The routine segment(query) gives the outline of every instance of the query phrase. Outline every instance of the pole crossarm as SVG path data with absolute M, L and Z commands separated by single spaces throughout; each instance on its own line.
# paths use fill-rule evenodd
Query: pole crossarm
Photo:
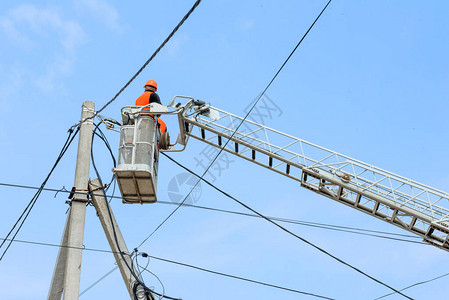
M 186 124 L 184 129 L 186 135 L 220 148 L 227 145 L 223 150 L 301 182 L 301 186 L 393 224 L 423 237 L 424 241 L 449 251 L 449 194 L 431 187 L 314 144 L 263 125 L 252 120 L 251 115 L 246 119 L 208 105 L 200 109 L 186 109 L 182 116 Z M 209 115 L 213 112 L 220 116 L 212 119 L 205 116 L 204 111 Z M 231 142 L 226 143 L 230 138 Z

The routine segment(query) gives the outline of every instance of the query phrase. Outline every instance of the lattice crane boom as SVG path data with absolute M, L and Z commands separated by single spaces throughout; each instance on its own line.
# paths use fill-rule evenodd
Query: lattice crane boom
M 409 231 L 422 237 L 425 242 L 449 251 L 449 194 L 431 187 L 298 138 L 265 126 L 248 118 L 246 119 L 185 96 L 175 96 L 167 107 L 152 103 L 144 107 L 125 107 L 122 111 L 122 122 L 118 166 L 114 170 L 124 203 L 149 203 L 157 201 L 156 194 L 158 151 L 183 151 L 190 137 L 194 138 L 223 150 L 300 182 L 303 187 Z M 179 126 L 179 134 L 175 144 L 171 144 L 156 128 L 156 118 L 177 114 Z M 174 101 L 179 98 L 189 100 L 183 105 Z
M 183 129 L 178 140 L 185 146 L 188 136 L 219 148 L 224 147 L 225 151 L 298 181 L 303 187 L 409 231 L 422 237 L 425 242 L 449 251 L 449 194 L 431 187 L 314 144 L 257 123 L 203 103 L 189 101 L 179 115 L 180 125 L 183 121 Z M 173 99 L 170 105 L 174 107 L 180 107 Z

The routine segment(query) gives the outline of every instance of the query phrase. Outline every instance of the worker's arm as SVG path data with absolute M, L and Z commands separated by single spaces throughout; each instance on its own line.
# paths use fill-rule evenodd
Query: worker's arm
M 149 103 L 156 103 L 161 104 L 160 97 L 159 99 L 158 93 L 157 95 L 154 91 L 150 96 Z

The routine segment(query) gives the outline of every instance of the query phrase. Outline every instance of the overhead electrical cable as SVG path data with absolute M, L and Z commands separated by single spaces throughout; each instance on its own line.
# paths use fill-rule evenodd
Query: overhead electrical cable
M 239 276 L 227 274 L 209 269 L 204 268 L 193 265 L 169 259 L 159 257 L 151 255 L 148 255 L 150 258 L 161 261 L 165 262 L 179 265 L 191 268 L 218 275 L 221 275 L 232 278 L 270 287 L 286 291 L 313 296 L 325 299 L 334 299 L 327 297 L 294 289 L 273 284 L 255 280 Z M 106 253 L 115 253 L 110 250 L 99 249 L 84 247 L 77 247 L 63 246 L 59 244 L 44 243 L 40 242 L 21 240 L 16 239 L 14 242 L 36 245 L 55 247 L 61 248 L 65 247 L 83 250 L 86 251 L 90 251 Z M 118 267 L 115 267 L 107 273 L 101 277 L 106 277 Z M 104 279 L 104 278 L 100 280 L 97 280 L 96 283 L 89 286 L 88 289 L 90 289 Z M 81 294 L 86 292 L 85 289 Z M 0 240 L 4 240 L 4 238 L 0 238 Z
M 91 150 L 91 155 L 92 165 L 100 181 L 100 174 L 96 166 L 95 161 L 93 148 L 95 136 L 99 137 L 104 143 L 107 148 L 108 149 L 113 161 L 113 168 L 117 167 L 116 166 L 116 160 L 112 152 L 112 150 L 108 141 L 106 137 L 99 127 L 101 123 L 95 124 L 92 135 Z M 112 178 L 109 183 L 104 189 L 104 191 L 108 191 L 107 190 L 112 183 L 113 179 L 114 181 L 114 176 L 112 176 Z M 101 133 L 99 134 L 98 132 L 97 134 L 97 130 Z
M 145 253 L 138 253 L 133 257 L 135 258 L 136 266 L 139 272 L 139 276 L 141 275 L 143 271 L 145 271 L 149 273 L 155 277 L 159 282 L 160 283 L 162 288 L 162 292 L 161 294 L 154 291 L 152 292 L 158 295 L 162 298 L 166 297 L 165 295 L 165 287 L 163 283 L 157 275 L 151 271 L 147 269 L 150 262 L 150 257 Z M 141 256 L 145 258 L 147 258 L 147 263 L 145 266 L 141 266 L 138 261 L 138 257 Z M 144 270 L 140 271 L 140 269 L 141 268 Z M 167 297 L 169 299 L 171 299 L 171 297 Z
M 108 140 L 104 133 L 103 133 L 99 127 L 100 122 L 95 128 L 93 132 L 97 136 L 103 141 L 108 150 L 113 162 L 113 168 L 117 167 L 116 166 L 116 160 L 111 147 Z M 109 183 L 108 183 L 104 189 L 105 193 L 108 190 L 115 178 L 115 177 L 113 174 Z M 91 153 L 94 153 L 93 152 L 93 142 L 91 148 Z M 91 156 L 93 161 L 94 158 L 94 156 L 93 154 Z M 114 192 L 115 190 L 115 184 L 114 186 Z M 98 133 L 97 131 L 98 129 Z
M 39 242 L 35 241 L 30 241 L 24 240 L 16 239 L 12 242 L 21 243 L 35 245 L 51 247 L 62 248 L 70 248 L 79 249 L 85 251 L 105 253 L 115 253 L 110 250 L 100 249 L 85 247 L 79 247 L 63 246 L 59 244 Z M 401 291 L 420 285 L 422 285 L 439 279 L 449 275 L 449 273 L 445 273 L 445 274 L 435 277 L 431 279 L 419 282 L 411 285 L 405 288 L 401 289 Z M 98 280 L 92 284 L 80 293 L 80 296 L 86 292 L 105 278 L 119 267 L 115 266 Z M 381 299 L 396 293 L 391 293 L 377 298 L 374 300 Z M 150 258 L 158 259 L 162 261 L 166 259 L 153 256 Z M 5 240 L 5 238 L 0 238 L 0 240 Z M 8 241 L 12 241 L 9 238 Z
M 327 251 L 304 238 L 298 235 L 267 217 L 250 207 L 246 204 L 227 193 L 205 179 L 191 170 L 181 164 L 166 154 L 162 152 L 162 154 L 168 158 L 173 162 L 201 180 L 213 188 L 252 212 L 258 215 L 262 218 L 271 223 L 282 230 L 316 249 L 337 261 L 363 275 L 380 284 L 409 299 L 413 299 L 412 298 L 402 293 L 398 290 L 383 282 L 368 274 L 354 266 L 341 259 Z
M 7 252 L 15 238 L 21 229 L 37 201 L 45 186 L 50 177 L 58 164 L 70 146 L 73 140 L 79 131 L 79 126 L 74 133 L 73 129 L 69 129 L 67 138 L 53 166 L 42 183 L 38 190 L 32 198 L 20 216 L 7 235 L 5 240 L 0 244 L 0 250 L 4 246 L 8 238 L 12 235 L 12 237 L 9 241 L 2 253 L 0 257 L 0 262 Z
M 414 243 L 428 246 L 430 244 L 420 241 L 409 239 L 420 239 L 420 237 L 416 235 L 403 234 L 355 227 L 337 225 L 293 219 L 284 218 L 272 216 L 267 216 L 269 219 L 281 222 L 286 223 L 336 231 L 386 239 L 402 242 Z M 248 217 L 262 218 L 256 214 L 254 214 L 217 208 L 186 203 L 181 206 L 187 207 L 218 212 L 229 214 L 233 214 Z M 20 185 L 4 183 L 0 183 L 0 186 L 29 189 L 40 189 L 37 187 L 25 185 Z M 49 191 L 59 193 L 71 193 L 71 191 L 60 189 L 44 188 L 43 191 Z M 179 205 L 181 202 L 175 202 L 159 200 L 154 204 L 175 205 Z M 121 196 L 106 195 L 107 198 L 114 199 L 122 199 Z M 76 191 L 75 194 L 86 195 L 86 192 Z
M 383 231 L 374 230 L 352 227 L 313 222 L 284 218 L 269 216 L 265 216 L 270 219 L 281 222 L 286 223 L 331 230 L 350 233 L 374 237 L 394 240 L 397 241 L 413 243 L 425 245 L 431 245 L 422 241 L 410 240 L 403 238 L 396 238 L 391 236 L 407 237 L 408 238 L 419 239 L 420 237 L 415 235 L 411 235 L 387 232 Z M 182 206 L 200 209 L 213 211 L 250 217 L 261 218 L 259 215 L 255 214 L 216 208 L 191 204 L 184 203 Z M 179 202 L 175 202 L 163 201 L 159 200 L 154 204 L 164 204 L 179 205 Z M 378 234 L 383 234 L 387 236 L 384 236 Z
M 436 280 L 447 276 L 449 275 L 449 273 L 445 273 L 445 274 L 435 277 L 431 279 L 419 282 L 408 286 L 400 290 L 403 291 L 416 286 L 428 283 Z M 382 296 L 375 299 L 373 300 L 375 300 L 381 299 L 395 294 L 397 294 L 393 292 Z
M 222 276 L 236 279 L 253 283 L 257 284 L 271 287 L 288 291 L 306 295 L 324 299 L 335 299 L 328 297 L 324 296 L 306 292 L 300 291 L 293 289 L 287 288 L 272 284 L 268 284 L 263 282 L 242 277 L 230 274 L 215 271 L 185 263 L 181 263 L 176 261 L 171 260 L 148 255 L 150 257 L 156 260 L 158 260 L 170 263 L 187 267 L 195 269 L 214 274 Z
M 141 67 L 123 87 L 117 92 L 115 96 L 104 105 L 92 116 L 87 118 L 72 126 L 72 128 L 79 126 L 86 121 L 94 118 L 108 106 L 117 99 L 119 95 L 123 92 L 148 65 L 160 51 L 168 42 L 179 29 L 183 24 L 189 17 L 197 7 L 200 4 L 201 0 L 197 0 L 191 8 L 181 20 L 174 28 L 172 31 L 162 43 L 154 52 L 151 56 Z
M 79 297 L 80 297 L 92 288 L 103 280 L 111 274 L 117 269 L 118 269 L 118 266 L 116 266 L 108 272 L 96 281 L 93 283 L 88 287 L 81 292 L 80 291 Z
M 15 240 L 4 238 L 0 238 L 0 240 L 4 240 L 13 242 L 17 243 L 21 243 L 35 245 L 51 247 L 64 248 L 78 249 L 79 250 L 95 252 L 108 253 L 114 253 L 113 251 L 109 250 L 100 249 L 84 247 L 78 247 L 74 246 L 62 245 L 58 244 L 41 242 L 24 240 L 14 239 Z
M 230 137 L 217 153 L 196 183 L 192 187 L 189 192 L 175 209 L 161 222 L 147 238 L 143 240 L 137 248 L 141 247 L 154 233 L 158 231 L 162 226 L 184 203 L 202 179 L 207 173 L 221 154 L 243 123 L 248 117 L 262 97 L 271 85 L 287 63 L 302 42 L 329 5 L 332 0 L 329 0 L 327 3 L 302 37 L 273 77 L 267 86 L 254 103 L 250 109 L 233 132 Z

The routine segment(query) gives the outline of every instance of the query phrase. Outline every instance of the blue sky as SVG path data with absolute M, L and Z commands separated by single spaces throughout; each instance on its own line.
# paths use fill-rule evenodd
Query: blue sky
M 279 113 L 263 120 L 268 126 L 444 191 L 449 191 L 448 160 L 449 35 L 448 4 L 444 1 L 401 1 L 333 1 L 329 7 L 267 92 L 279 109 Z M 2 106 L 0 182 L 38 186 L 51 168 L 65 140 L 67 129 L 79 120 L 82 101 L 94 101 L 98 109 L 112 98 L 150 56 L 195 1 L 83 1 L 3 1 L 0 5 L 0 102 Z M 323 7 L 326 1 L 208 1 L 204 0 L 173 38 L 136 80 L 101 114 L 119 120 L 121 107 L 133 103 L 147 80 L 153 78 L 158 81 L 160 98 L 166 105 L 174 95 L 188 95 L 238 115 L 243 115 L 246 108 L 264 88 Z M 386 288 L 341 265 L 262 220 L 182 207 L 140 250 L 152 255 L 338 299 L 373 299 L 390 291 Z M 303 189 L 295 181 L 231 156 L 232 161 L 213 183 L 266 215 L 323 223 L 403 233 L 400 229 Z M 433 247 L 288 224 L 289 229 L 390 285 L 399 288 L 444 274 L 449 264 L 448 253 Z M 185 299 L 308 299 L 296 294 L 242 282 L 152 260 L 148 266 L 163 282 L 168 295 Z M 41 299 L 46 297 L 58 248 L 15 243 L 0 264 L 0 299 Z M 66 194 L 43 192 L 17 239 L 59 244 L 66 215 Z M 125 205 L 116 199 L 112 206 L 129 249 L 136 247 L 175 208 L 170 205 Z M 31 190 L 0 187 L 0 236 L 5 236 L 35 192 Z M 113 255 L 86 251 L 83 255 L 81 291 L 114 267 Z M 117 271 L 83 295 L 81 299 L 126 298 L 127 292 Z M 72 188 L 76 155 L 74 143 L 47 184 L 48 188 Z M 84 245 L 89 248 L 109 249 L 93 207 L 88 206 Z M 448 277 L 408 290 L 407 294 L 417 299 L 444 298 Z M 229 199 L 202 184 L 201 195 L 195 204 L 244 211 Z M 169 202 L 169 182 L 184 170 L 161 158 L 158 198 Z M 207 145 L 191 140 L 185 152 L 171 156 L 198 173 L 204 171 L 195 159 L 201 157 Z M 93 150 L 103 178 L 110 178 L 112 165 L 108 152 L 99 142 Z M 107 137 L 117 153 L 118 135 L 108 130 Z M 160 284 L 147 273 L 144 282 L 160 291 Z M 176 120 L 167 120 L 169 130 L 175 126 Z M 385 299 L 402 299 L 398 295 Z

